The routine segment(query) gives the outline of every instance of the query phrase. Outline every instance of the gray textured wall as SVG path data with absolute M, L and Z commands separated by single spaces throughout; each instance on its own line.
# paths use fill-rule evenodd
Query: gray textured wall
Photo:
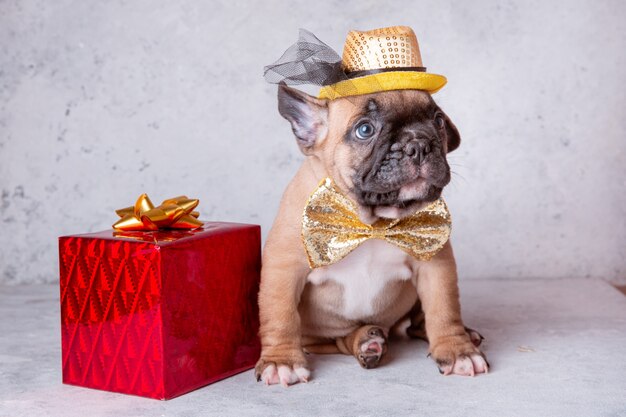
M 201 199 L 200 212 L 207 219 L 260 223 L 267 233 L 283 189 L 302 160 L 287 125 L 275 111 L 275 86 L 264 84 L 262 66 L 274 60 L 296 39 L 299 26 L 307 28 L 338 50 L 348 30 L 403 24 L 412 26 L 418 35 L 426 67 L 449 77 L 449 85 L 434 97 L 460 128 L 464 143 L 450 158 L 455 175 L 446 195 L 455 220 L 453 238 L 462 277 L 598 277 L 626 283 L 626 190 L 625 9 L 622 1 L 469 1 L 313 1 L 135 1 L 1 0 L 0 15 L 0 283 L 48 282 L 57 280 L 57 235 L 107 229 L 115 219 L 114 209 L 131 204 L 142 191 L 157 200 L 184 193 Z

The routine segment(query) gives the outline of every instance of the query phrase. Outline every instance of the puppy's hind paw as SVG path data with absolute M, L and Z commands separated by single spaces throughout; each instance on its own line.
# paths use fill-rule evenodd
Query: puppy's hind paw
M 477 331 L 473 329 L 466 327 L 465 328 L 465 329 L 470 338 L 471 342 L 477 347 L 481 345 L 485 338 Z
M 385 335 L 382 329 L 378 327 L 372 327 L 367 330 L 365 337 L 359 341 L 359 349 L 355 356 L 362 367 L 366 369 L 371 369 L 378 366 L 382 357 L 387 349 L 387 344 Z

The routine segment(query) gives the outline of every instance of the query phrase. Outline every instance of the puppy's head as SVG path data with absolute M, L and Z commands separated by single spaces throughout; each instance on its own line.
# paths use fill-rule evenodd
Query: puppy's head
M 359 215 L 364 222 L 370 223 L 379 218 L 401 218 L 409 215 L 425 205 L 439 198 L 443 188 L 450 182 L 450 170 L 445 155 L 460 146 L 460 136 L 455 126 L 426 91 L 404 90 L 383 92 L 329 101 L 317 99 L 300 91 L 281 85 L 278 93 L 279 111 L 291 124 L 301 150 L 304 154 L 319 160 L 340 189 L 359 205 Z

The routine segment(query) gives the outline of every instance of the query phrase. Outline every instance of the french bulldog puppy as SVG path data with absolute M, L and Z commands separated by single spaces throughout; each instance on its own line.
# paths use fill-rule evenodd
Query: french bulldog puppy
M 302 214 L 309 197 L 323 179 L 330 176 L 338 189 L 357 204 L 360 221 L 371 225 L 379 218 L 399 219 L 412 214 L 439 198 L 451 177 L 446 155 L 460 145 L 460 136 L 455 126 L 426 91 L 414 90 L 389 91 L 332 100 L 321 100 L 281 84 L 278 91 L 278 108 L 281 115 L 290 122 L 298 144 L 306 159 L 284 193 L 279 211 L 264 248 L 259 299 L 261 327 L 262 354 L 256 366 L 256 378 L 268 384 L 289 385 L 298 382 L 307 382 L 310 376 L 305 352 L 352 354 L 364 368 L 376 367 L 387 350 L 387 338 L 391 329 L 407 318 L 412 322 L 407 330 L 408 336 L 426 338 L 429 342 L 429 352 L 443 374 L 473 375 L 489 371 L 487 361 L 477 346 L 482 338 L 478 333 L 465 328 L 461 319 L 455 258 L 449 241 L 430 261 L 420 261 L 394 245 L 378 239 L 367 240 L 339 262 L 311 270 L 301 239 Z

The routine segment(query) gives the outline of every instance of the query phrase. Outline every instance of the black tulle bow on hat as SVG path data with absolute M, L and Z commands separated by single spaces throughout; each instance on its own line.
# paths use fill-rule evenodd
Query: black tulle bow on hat
M 286 50 L 284 54 L 275 62 L 264 67 L 264 77 L 267 82 L 275 84 L 284 83 L 290 85 L 296 85 L 309 84 L 321 86 L 325 86 L 349 79 L 342 69 L 342 59 L 335 51 L 310 32 L 300 28 L 298 41 Z

